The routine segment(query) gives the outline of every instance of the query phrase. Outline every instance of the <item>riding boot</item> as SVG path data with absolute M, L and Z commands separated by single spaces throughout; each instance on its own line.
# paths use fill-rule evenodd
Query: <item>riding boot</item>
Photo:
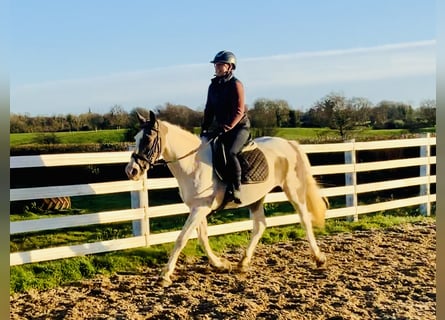
M 233 185 L 233 201 L 238 204 L 241 204 L 241 200 L 240 183 L 241 185 L 240 181 L 237 180 Z
M 241 182 L 241 173 L 242 173 L 240 164 L 237 158 L 235 156 L 234 158 L 234 170 L 233 175 L 234 173 L 233 180 L 233 194 L 234 202 L 238 204 L 242 203 L 241 202 L 241 194 L 240 190 Z
M 241 202 L 241 196 L 240 192 L 241 180 L 242 170 L 241 165 L 237 156 L 237 153 L 230 151 L 229 156 L 229 161 L 231 169 L 231 178 L 232 192 L 233 190 L 232 197 L 234 202 L 238 204 L 242 203 Z
M 233 201 L 238 204 L 239 204 L 243 203 L 241 201 L 241 193 L 239 188 L 237 189 L 234 188 L 233 197 Z

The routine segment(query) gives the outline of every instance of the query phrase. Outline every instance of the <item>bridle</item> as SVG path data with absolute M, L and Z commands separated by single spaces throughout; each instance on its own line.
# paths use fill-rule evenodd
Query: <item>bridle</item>
M 142 130 L 144 130 L 144 134 L 142 139 L 146 138 L 150 138 L 152 136 L 151 132 L 155 131 L 155 136 L 152 144 L 149 143 L 138 153 L 133 152 L 131 156 L 142 171 L 153 168 L 158 160 L 161 154 L 161 140 L 159 132 L 159 129 L 154 126 L 149 129 L 150 134 L 147 133 L 148 126 L 142 126 Z M 158 124 L 157 120 L 155 124 Z
M 147 125 L 142 125 L 142 130 L 144 130 L 144 135 L 142 139 L 146 137 L 151 137 L 152 135 L 145 132 L 148 128 L 150 130 L 150 134 L 153 130 L 156 134 L 150 148 L 148 144 L 141 152 L 137 153 L 133 152 L 131 156 L 142 171 L 144 171 L 160 165 L 165 166 L 170 163 L 173 163 L 188 157 L 197 152 L 202 148 L 209 144 L 218 137 L 213 137 L 205 143 L 185 154 L 173 160 L 158 162 L 160 156 L 162 152 L 161 137 L 159 130 L 159 123 L 156 119 L 155 125 L 151 128 Z

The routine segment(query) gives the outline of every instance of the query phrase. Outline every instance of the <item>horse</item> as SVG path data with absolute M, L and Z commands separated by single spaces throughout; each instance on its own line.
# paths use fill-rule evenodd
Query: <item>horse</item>
M 180 253 L 185 246 L 192 233 L 196 229 L 199 241 L 205 252 L 211 265 L 221 271 L 232 271 L 232 265 L 227 259 L 217 256 L 210 247 L 207 229 L 207 215 L 223 207 L 226 191 L 226 185 L 215 173 L 212 158 L 211 139 L 194 134 L 178 126 L 156 118 L 154 112 L 150 110 L 148 119 L 137 113 L 140 124 L 140 130 L 135 136 L 135 147 L 124 171 L 130 180 L 137 180 L 162 159 L 178 182 L 180 197 L 190 210 L 185 223 L 176 240 L 168 261 L 161 271 L 159 281 L 162 286 L 172 285 L 172 277 Z M 263 206 L 265 196 L 276 187 L 281 188 L 294 208 L 299 214 L 304 228 L 311 252 L 318 268 L 326 265 L 326 256 L 318 247 L 312 226 L 323 227 L 328 204 L 327 199 L 321 196 L 319 187 L 311 172 L 309 159 L 296 141 L 275 137 L 263 136 L 252 140 L 264 154 L 270 172 L 263 183 L 241 184 L 241 204 L 232 202 L 226 203 L 224 208 L 248 207 L 253 223 L 250 241 L 237 267 L 239 272 L 246 272 L 251 262 L 254 251 L 266 227 L 266 219 Z

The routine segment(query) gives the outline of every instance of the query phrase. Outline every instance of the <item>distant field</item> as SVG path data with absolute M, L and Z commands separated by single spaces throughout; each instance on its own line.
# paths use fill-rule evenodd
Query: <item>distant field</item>
M 313 139 L 317 138 L 338 137 L 339 135 L 338 131 L 327 128 L 278 128 L 276 135 L 288 139 L 292 139 L 296 140 L 301 139 Z M 402 129 L 380 130 L 365 129 L 363 130 L 359 130 L 351 131 L 349 134 L 355 137 L 393 136 L 396 136 L 407 132 L 407 130 Z
M 82 131 L 47 133 L 16 133 L 10 134 L 10 147 L 28 144 L 34 144 L 43 135 L 55 135 L 60 143 L 64 144 L 77 143 L 75 144 L 88 143 L 101 143 L 124 142 L 126 129 L 116 129 L 112 130 Z M 314 139 L 339 138 L 338 131 L 327 128 L 277 128 L 275 136 L 293 140 Z M 360 137 L 365 137 L 369 138 L 376 137 L 392 137 L 407 133 L 409 131 L 402 129 L 380 130 L 364 129 L 350 132 L 350 135 L 355 138 Z M 424 132 L 434 132 L 434 129 L 423 129 Z M 194 132 L 200 132 L 197 127 Z
M 50 135 L 54 134 L 60 142 L 64 144 L 77 143 L 102 143 L 123 142 L 124 140 L 126 129 L 115 129 L 111 130 L 85 131 L 60 132 L 52 133 L 16 133 L 10 134 L 10 146 L 14 146 L 37 143 L 39 136 L 46 135 Z

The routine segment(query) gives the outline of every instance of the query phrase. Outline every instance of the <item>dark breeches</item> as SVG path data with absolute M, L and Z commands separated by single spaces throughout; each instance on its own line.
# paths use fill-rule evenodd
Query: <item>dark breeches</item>
M 236 128 L 230 131 L 223 135 L 223 141 L 225 148 L 227 158 L 228 162 L 228 166 L 229 172 L 234 173 L 230 176 L 232 176 L 232 182 L 236 188 L 239 188 L 241 181 L 241 166 L 237 157 L 237 155 L 241 150 L 248 140 L 250 134 L 248 128 L 240 128 Z

